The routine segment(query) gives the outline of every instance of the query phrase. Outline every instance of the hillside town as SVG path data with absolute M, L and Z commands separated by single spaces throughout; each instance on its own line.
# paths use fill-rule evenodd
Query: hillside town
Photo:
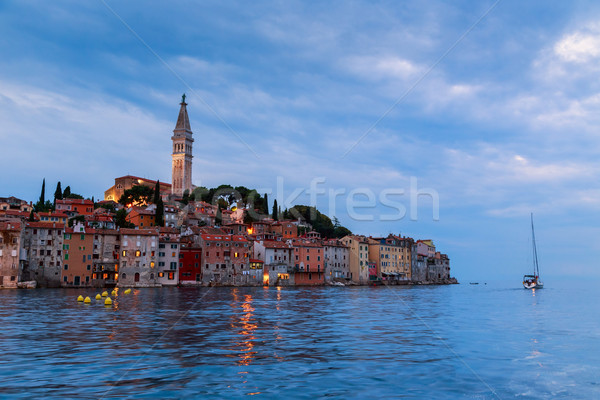
M 213 193 L 211 200 L 195 195 L 199 189 L 192 185 L 192 134 L 184 94 L 172 140 L 172 184 L 129 175 L 116 178 L 113 185 L 105 191 L 103 200 L 97 201 L 70 192 L 70 186 L 63 191 L 59 181 L 53 200 L 46 199 L 44 179 L 40 199 L 35 203 L 14 197 L 0 197 L 0 288 L 65 287 L 147 287 L 195 285 L 251 286 L 443 284 L 457 283 L 450 275 L 449 257 L 437 250 L 432 240 L 417 240 L 400 234 L 381 237 L 355 235 L 345 228 L 334 231 L 318 229 L 314 220 L 287 210 L 280 212 L 275 200 L 270 214 L 268 200 L 259 196 L 254 203 L 248 193 L 244 202 L 227 193 Z

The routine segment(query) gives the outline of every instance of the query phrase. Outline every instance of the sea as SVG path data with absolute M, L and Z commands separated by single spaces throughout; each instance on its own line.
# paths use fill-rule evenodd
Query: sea
M 93 298 L 99 290 L 90 289 L 0 290 L 0 398 L 21 399 L 142 399 L 239 398 L 252 397 L 268 399 L 292 398 L 305 399 L 327 398 L 504 399 L 600 399 L 600 311 L 596 286 L 589 283 L 563 284 L 548 282 L 543 290 L 524 290 L 519 279 L 513 284 L 488 283 L 435 286 L 327 287 L 271 287 L 153 288 L 133 289 L 128 295 L 120 288 L 110 307 Z M 76 301 L 78 295 L 92 296 L 91 305 Z

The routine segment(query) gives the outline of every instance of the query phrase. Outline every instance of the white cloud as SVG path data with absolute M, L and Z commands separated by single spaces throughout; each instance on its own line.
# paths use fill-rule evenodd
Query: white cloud
M 554 51 L 562 60 L 570 62 L 581 63 L 587 62 L 597 58 L 600 56 L 600 32 L 583 32 L 579 31 L 566 35 L 554 45 Z

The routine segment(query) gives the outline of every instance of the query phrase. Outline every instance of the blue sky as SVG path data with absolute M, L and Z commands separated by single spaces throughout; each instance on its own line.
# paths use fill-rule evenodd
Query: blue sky
M 116 177 L 129 174 L 170 182 L 170 139 L 181 95 L 185 91 L 194 137 L 194 185 L 214 186 L 226 183 L 275 191 L 278 178 L 284 182 L 284 197 L 320 178 L 320 189 L 346 191 L 331 204 L 331 196 L 318 195 L 318 207 L 357 233 L 383 235 L 391 232 L 432 239 L 451 257 L 453 272 L 460 280 L 518 279 L 529 267 L 529 212 L 535 212 L 542 271 L 547 278 L 599 276 L 596 258 L 599 249 L 600 165 L 598 160 L 600 111 L 600 4 L 589 1 L 557 3 L 500 1 L 486 14 L 495 2 L 274 2 L 236 3 L 179 1 L 164 3 L 97 1 L 9 1 L 0 3 L 0 137 L 2 144 L 0 194 L 36 200 L 44 176 L 51 193 L 58 180 L 80 194 L 100 198 Z M 432 220 L 431 201 L 421 196 L 417 220 L 381 221 L 391 210 L 380 203 L 359 213 L 373 215 L 373 221 L 356 221 L 346 210 L 347 193 L 363 188 L 378 197 L 383 190 L 409 190 L 411 177 L 417 178 L 419 188 L 431 188 L 439 194 L 439 221 Z M 410 209 L 409 195 L 391 197 Z M 380 121 L 385 112 L 402 97 L 401 101 Z M 309 202 L 305 191 L 296 201 Z

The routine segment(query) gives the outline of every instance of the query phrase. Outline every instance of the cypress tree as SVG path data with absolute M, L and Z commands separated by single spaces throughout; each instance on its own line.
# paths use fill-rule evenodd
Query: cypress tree
M 163 226 L 165 225 L 164 216 L 164 204 L 162 199 L 159 195 L 157 204 L 156 205 L 155 217 L 157 226 Z
M 275 199 L 273 203 L 272 216 L 273 220 L 276 221 L 278 220 L 278 212 L 277 199 Z
M 32 207 L 29 217 L 29 221 L 31 222 L 35 221 L 34 216 L 34 212 Z
M 263 209 L 263 211 L 268 217 L 269 213 L 268 196 L 269 195 L 265 193 L 264 200 Z
M 63 194 L 63 199 L 64 199 L 68 198 L 71 194 L 71 191 L 70 186 L 68 186 L 64 189 Z
M 54 195 L 54 208 L 56 208 L 56 200 L 60 200 L 63 199 L 63 195 L 61 187 L 61 183 L 60 180 L 57 184 L 57 186 Z
M 39 204 L 43 207 L 43 206 L 45 202 L 45 179 L 44 177 L 43 181 L 40 198 L 39 200 Z
M 160 197 L 160 185 L 159 180 L 157 180 L 154 191 L 153 203 L 156 204 L 158 204 Z

